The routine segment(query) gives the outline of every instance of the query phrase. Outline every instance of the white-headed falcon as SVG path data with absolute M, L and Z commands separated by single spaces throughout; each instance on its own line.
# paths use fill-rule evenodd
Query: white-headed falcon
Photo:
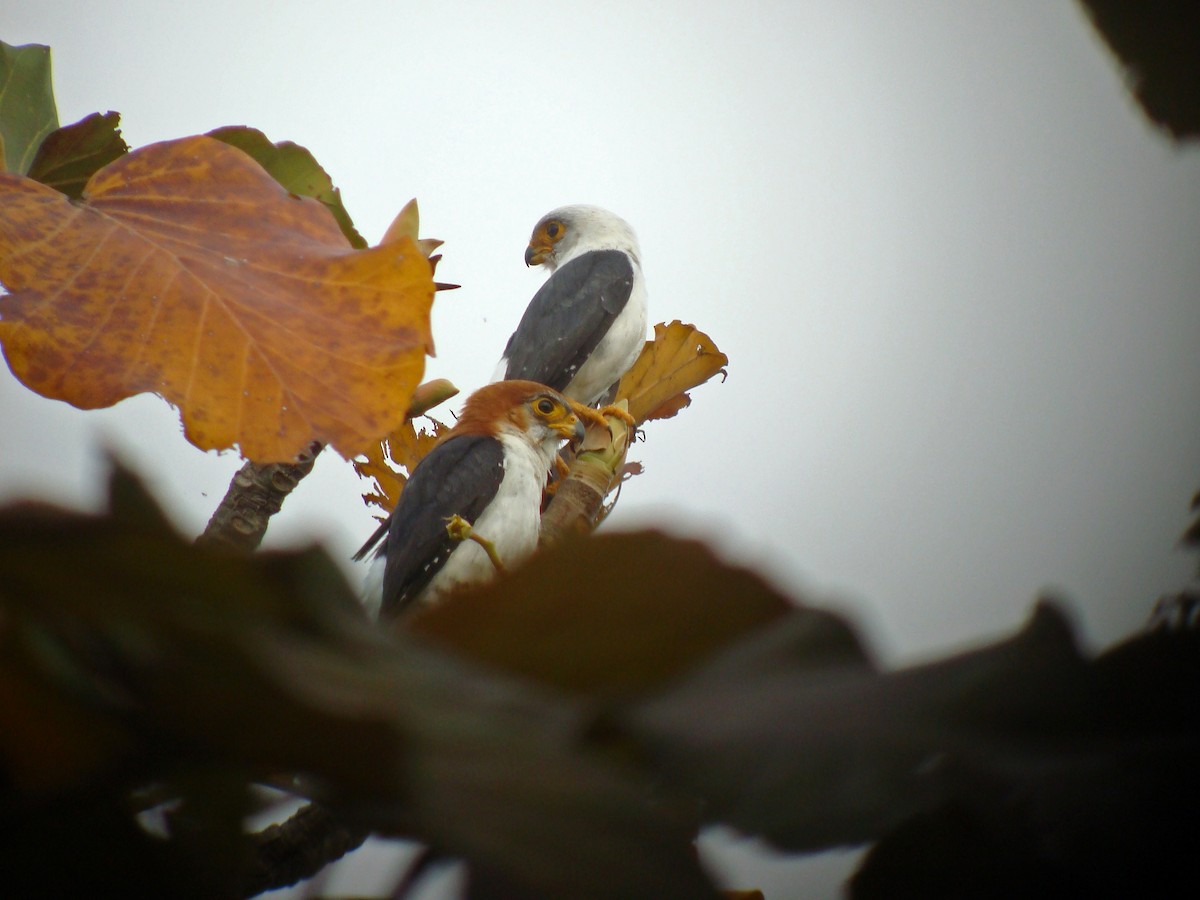
M 610 402 L 613 389 L 638 356 L 644 344 L 647 325 L 647 301 L 637 239 L 629 224 L 609 211 L 588 204 L 558 207 L 537 222 L 525 253 L 526 265 L 544 265 L 552 274 L 534 296 L 507 345 L 496 372 L 496 379 L 526 379 L 545 384 L 584 405 Z
M 506 567 L 522 562 L 536 549 L 539 535 L 542 492 L 562 441 L 583 439 L 584 429 L 566 398 L 543 385 L 521 379 L 488 384 L 468 397 L 457 423 L 413 469 L 394 510 L 353 558 L 360 560 L 378 545 L 368 582 L 366 603 L 382 617 L 394 616 L 413 604 L 431 602 L 461 586 L 490 580 L 496 567 L 482 546 L 471 540 L 454 541 L 447 531 L 448 520 L 456 515 L 469 522 L 475 535 L 489 541 Z

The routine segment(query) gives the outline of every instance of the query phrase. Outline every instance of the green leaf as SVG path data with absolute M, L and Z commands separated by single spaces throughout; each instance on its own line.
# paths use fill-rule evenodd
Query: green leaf
M 43 139 L 59 126 L 52 85 L 50 47 L 33 44 L 15 47 L 0 41 L 0 152 L 0 159 L 6 172 L 26 174 Z
M 357 231 L 341 200 L 340 193 L 334 186 L 330 177 L 305 147 L 286 141 L 274 144 L 259 130 L 242 126 L 229 126 L 210 131 L 208 135 L 243 151 L 261 165 L 276 181 L 293 194 L 315 198 L 327 207 L 351 245 L 359 249 L 367 248 L 367 243 Z
M 58 129 L 50 133 L 41 144 L 27 174 L 30 178 L 55 189 L 74 199 L 80 199 L 85 185 L 96 171 L 128 152 L 128 146 L 119 133 L 119 113 L 109 112 L 104 114 L 94 113 L 76 123 Z

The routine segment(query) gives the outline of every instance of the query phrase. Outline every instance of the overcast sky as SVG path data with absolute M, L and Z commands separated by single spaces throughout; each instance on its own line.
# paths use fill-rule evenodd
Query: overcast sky
M 1088 647 L 1103 647 L 1141 625 L 1157 596 L 1184 584 L 1194 564 L 1174 549 L 1200 476 L 1200 152 L 1171 145 L 1140 116 L 1112 60 L 1074 2 L 1022 2 L 556 3 L 550 6 L 490 3 L 40 3 L 5 9 L 0 39 L 51 45 L 61 122 L 116 109 L 132 147 L 241 123 L 308 147 L 333 177 L 361 233 L 374 242 L 409 197 L 420 199 L 423 235 L 446 240 L 439 278 L 464 287 L 438 297 L 432 320 L 439 353 L 426 370 L 469 391 L 487 381 L 503 345 L 544 275 L 521 261 L 530 228 L 545 211 L 568 202 L 598 203 L 624 216 L 640 235 L 653 322 L 681 318 L 705 330 L 730 357 L 728 381 L 701 388 L 680 418 L 650 425 L 635 453 L 647 472 L 627 485 L 609 528 L 657 525 L 712 540 L 728 558 L 763 570 L 790 593 L 849 611 L 885 660 L 900 664 L 1015 629 L 1044 588 L 1068 599 Z M 134 460 L 187 534 L 200 530 L 241 461 L 185 445 L 176 413 L 158 398 L 140 398 L 87 414 L 29 393 L 4 369 L 0 376 L 0 499 L 34 494 L 78 505 L 98 504 L 104 445 Z M 327 453 L 272 526 L 271 546 L 317 538 L 344 561 L 373 529 L 350 465 Z M 789 897 L 797 867 L 734 856 L 734 881 Z M 814 897 L 832 896 L 840 870 L 821 861 L 802 869 Z

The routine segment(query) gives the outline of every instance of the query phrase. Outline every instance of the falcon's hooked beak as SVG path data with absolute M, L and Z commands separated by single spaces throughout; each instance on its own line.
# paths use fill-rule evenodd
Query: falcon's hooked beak
M 582 421 L 574 414 L 551 426 L 555 432 L 573 444 L 578 444 L 582 442 L 586 434 L 586 430 Z
M 553 256 L 553 244 L 543 237 L 535 237 L 528 245 L 524 255 L 525 263 L 528 266 L 542 265 L 549 258 Z

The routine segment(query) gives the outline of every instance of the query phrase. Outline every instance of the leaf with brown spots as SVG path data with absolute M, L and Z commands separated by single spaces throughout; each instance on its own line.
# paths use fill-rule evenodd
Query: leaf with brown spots
M 408 235 L 367 250 L 353 250 L 329 212 L 317 200 L 291 195 L 246 154 L 207 136 L 155 144 L 126 155 L 94 174 L 77 204 L 42 184 L 12 175 L 0 175 L 0 280 L 12 293 L 0 299 L 0 339 L 13 374 L 34 391 L 87 409 L 109 406 L 131 395 L 153 391 L 180 408 L 187 439 L 204 450 L 240 447 L 243 456 L 259 462 L 290 460 L 315 439 L 351 458 L 400 425 L 433 346 L 429 318 L 434 291 L 431 262 Z
M 691 325 L 675 320 L 668 324 L 656 324 L 654 338 L 646 343 L 641 354 L 623 378 L 616 393 L 616 398 L 628 400 L 630 413 L 639 424 L 652 419 L 670 418 L 690 404 L 690 397 L 686 392 L 724 371 L 729 358 L 720 351 L 709 337 Z

